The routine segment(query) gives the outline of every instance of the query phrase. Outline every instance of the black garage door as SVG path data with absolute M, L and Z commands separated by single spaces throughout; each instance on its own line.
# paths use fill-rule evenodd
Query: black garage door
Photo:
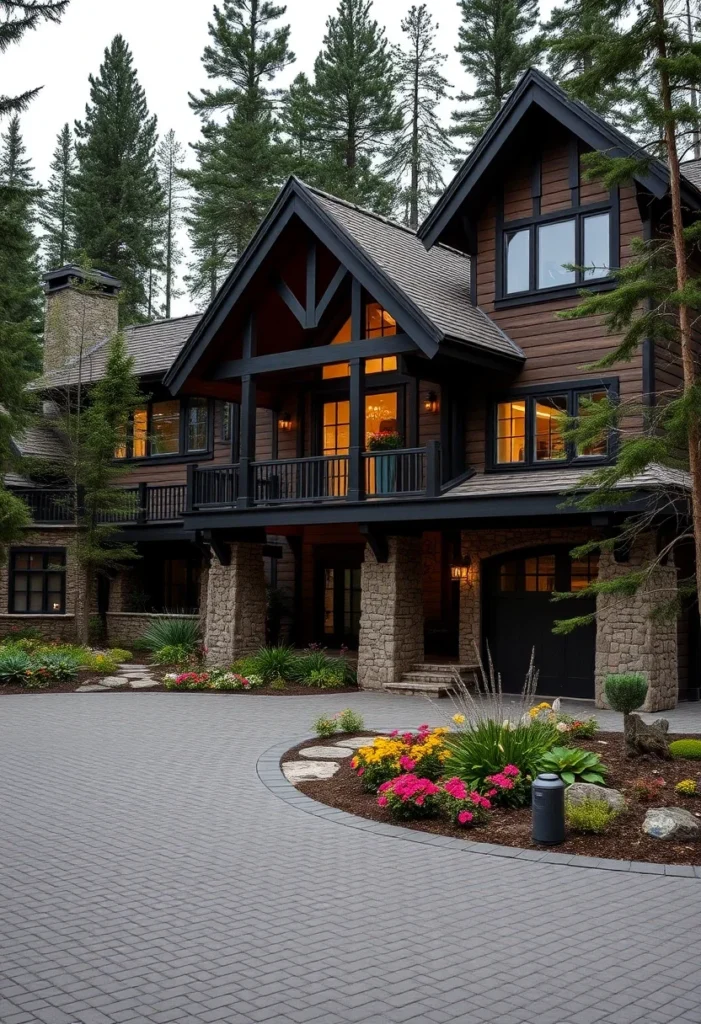
M 501 673 L 503 689 L 508 692 L 521 692 L 533 647 L 539 675 L 538 693 L 543 695 L 594 698 L 595 625 L 582 626 L 564 637 L 551 633 L 555 621 L 595 611 L 595 599 L 587 597 L 555 602 L 551 600 L 552 591 L 567 592 L 581 590 L 598 572 L 596 554 L 574 562 L 566 549 L 552 549 L 512 553 L 487 562 L 484 577 L 484 610 L 485 636 L 497 671 Z

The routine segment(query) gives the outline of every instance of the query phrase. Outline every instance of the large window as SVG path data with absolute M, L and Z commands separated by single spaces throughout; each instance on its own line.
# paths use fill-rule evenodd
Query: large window
M 148 403 L 134 411 L 126 444 L 119 447 L 115 452 L 115 458 L 122 459 L 128 458 L 173 457 L 210 450 L 210 402 L 203 398 L 189 398 L 182 402 L 178 399 L 170 399 Z
M 397 322 L 379 303 L 371 302 L 365 306 L 364 338 L 379 338 L 397 335 Z M 398 367 L 397 356 L 378 357 L 365 360 L 365 373 L 373 373 L 395 371 Z M 330 379 L 350 376 L 350 366 L 348 362 L 325 365 L 322 370 L 322 379 Z M 349 317 L 332 341 L 333 345 L 351 342 L 351 321 Z
M 611 211 L 580 213 L 566 218 L 542 220 L 512 228 L 505 228 L 503 234 L 503 298 L 554 289 L 566 286 L 574 286 L 606 278 L 612 264 L 611 241 Z
M 65 549 L 21 549 L 12 551 L 10 566 L 10 593 L 9 612 L 17 614 L 65 614 L 65 574 L 66 558 Z
M 177 399 L 169 401 L 153 403 L 151 407 L 151 455 L 177 454 L 180 450 L 180 403 Z
M 593 413 L 597 403 L 606 399 L 610 394 L 608 387 L 590 387 L 566 385 L 561 388 L 554 386 L 551 392 L 541 392 L 509 398 L 497 402 L 494 412 L 493 464 L 497 466 L 536 466 L 559 465 L 574 461 L 587 461 L 606 458 L 609 453 L 608 437 L 602 435 L 585 447 L 577 448 L 563 437 L 563 416 L 582 418 Z

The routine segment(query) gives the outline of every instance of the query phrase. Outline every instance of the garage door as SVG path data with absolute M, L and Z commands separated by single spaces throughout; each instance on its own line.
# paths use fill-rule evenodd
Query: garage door
M 503 689 L 508 692 L 521 692 L 532 651 L 535 647 L 535 662 L 539 672 L 538 693 L 543 695 L 594 698 L 595 625 L 580 627 L 564 637 L 551 633 L 556 620 L 595 612 L 595 598 L 574 598 L 556 603 L 551 600 L 553 591 L 566 592 L 582 590 L 597 575 L 598 563 L 596 554 L 574 562 L 566 549 L 541 550 L 511 553 L 489 561 L 484 574 L 485 636 L 497 671 L 501 673 Z

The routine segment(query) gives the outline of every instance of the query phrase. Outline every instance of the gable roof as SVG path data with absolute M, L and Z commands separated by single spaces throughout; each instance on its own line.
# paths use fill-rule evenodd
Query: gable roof
M 169 368 L 201 318 L 201 314 L 192 314 L 187 316 L 126 327 L 123 332 L 128 352 L 134 361 L 134 373 L 140 377 L 161 377 Z M 35 391 L 76 384 L 80 378 L 83 383 L 95 382 L 104 376 L 111 337 L 106 337 L 83 354 L 82 362 L 76 357 L 67 361 L 63 366 L 43 376 L 30 385 Z
M 540 108 L 596 150 L 609 152 L 613 156 L 639 156 L 640 148 L 635 142 L 607 122 L 584 103 L 570 98 L 554 81 L 536 69 L 531 68 L 522 77 L 419 229 L 418 235 L 428 249 L 439 242 L 450 222 L 488 169 L 524 116 L 534 107 Z M 661 198 L 668 192 L 669 174 L 667 166 L 657 159 L 652 159 L 644 172 L 635 175 L 636 180 L 656 197 Z M 692 208 L 701 209 L 701 193 L 692 178 L 685 173 L 682 182 L 683 197 Z
M 347 202 L 314 189 L 294 177 L 290 177 L 164 380 L 176 392 L 183 384 L 245 290 L 289 220 L 295 214 L 383 306 L 397 318 L 421 352 L 432 358 L 443 340 L 451 340 L 503 360 L 523 362 L 523 352 L 504 332 L 470 301 L 470 262 L 460 253 L 443 245 L 428 254 L 414 231 Z

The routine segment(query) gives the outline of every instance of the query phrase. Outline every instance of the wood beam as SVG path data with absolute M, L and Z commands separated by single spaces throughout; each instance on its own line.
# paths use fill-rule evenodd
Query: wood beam
M 377 531 L 369 524 L 359 524 L 359 531 L 365 538 L 374 555 L 377 562 L 382 564 L 387 563 L 389 553 L 388 538 L 386 534 Z
M 253 502 L 252 487 L 252 464 L 255 458 L 256 412 L 256 378 L 250 375 L 246 375 L 242 378 L 241 393 L 239 474 L 239 490 L 237 502 L 238 507 L 249 507 Z
M 353 341 L 342 345 L 324 345 L 234 360 L 224 362 L 215 369 L 212 375 L 211 380 L 228 380 L 249 375 L 314 367 L 332 363 L 346 362 L 356 358 L 362 359 L 418 352 L 417 346 L 407 335 L 399 334 L 394 336 Z
M 275 277 L 274 282 L 277 292 L 303 328 L 307 328 L 307 312 L 287 284 L 279 277 Z
M 315 313 L 316 309 L 316 272 L 317 250 L 316 245 L 314 241 L 310 241 L 307 249 L 306 270 L 306 299 L 305 322 L 303 326 L 306 328 L 314 328 L 316 325 Z
M 315 310 L 315 321 L 314 326 L 318 326 L 327 309 L 329 304 L 335 295 L 348 273 L 347 269 L 342 264 L 338 269 L 325 291 Z

